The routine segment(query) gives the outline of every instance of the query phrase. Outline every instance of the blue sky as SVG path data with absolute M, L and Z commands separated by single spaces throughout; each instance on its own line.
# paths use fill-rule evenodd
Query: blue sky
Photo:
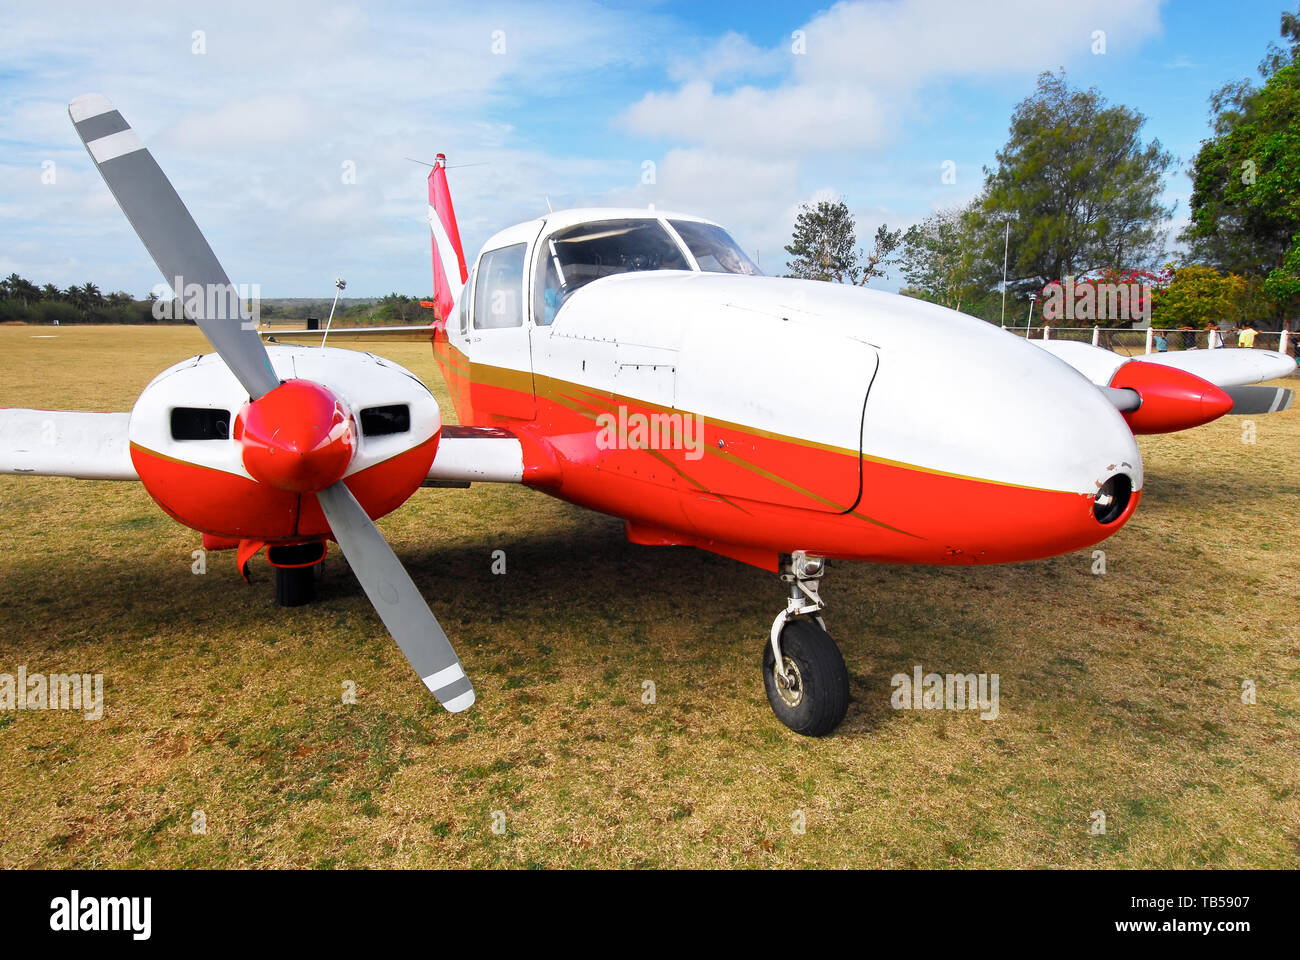
M 801 202 L 841 195 L 856 213 L 864 240 L 883 222 L 902 227 L 977 193 L 1016 103 L 1031 92 L 1037 72 L 1064 66 L 1070 79 L 1147 115 L 1146 137 L 1157 137 L 1181 162 L 1168 179 L 1167 199 L 1178 204 L 1174 231 L 1184 219 L 1190 185 L 1184 171 L 1208 131 L 1206 97 L 1223 82 L 1251 76 L 1278 27 L 1281 0 L 1004 0 L 868 0 L 827 5 L 791 3 L 597 3 L 581 0 L 502 4 L 138 3 L 11 5 L 0 41 L 0 271 L 62 286 L 89 281 L 142 295 L 160 278 L 91 166 L 66 116 L 66 101 L 91 90 L 109 95 L 152 148 L 236 281 L 259 284 L 265 296 L 327 296 L 339 274 L 357 296 L 431 289 L 422 168 L 403 159 L 447 152 L 451 162 L 480 164 L 450 171 L 451 188 L 470 257 L 493 231 L 556 206 L 654 203 L 718 219 L 772 272 L 780 272 L 793 219 Z M 944 161 L 956 164 L 956 183 L 941 182 Z M 1105 53 L 1093 53 L 1097 30 L 1105 32 Z M 654 164 L 654 183 L 642 183 L 646 161 Z M 356 183 L 343 182 L 348 163 L 356 167 Z M 41 182 L 52 161 L 55 182 Z

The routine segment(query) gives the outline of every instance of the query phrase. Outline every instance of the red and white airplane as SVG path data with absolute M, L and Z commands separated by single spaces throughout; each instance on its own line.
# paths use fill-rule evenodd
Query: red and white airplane
M 775 715 L 799 734 L 824 735 L 841 722 L 848 705 L 848 671 L 822 620 L 821 580 L 828 559 L 903 564 L 980 564 L 1031 560 L 1089 547 L 1120 530 L 1142 498 L 1142 460 L 1133 434 L 1189 428 L 1230 412 L 1264 413 L 1290 404 L 1290 390 L 1244 386 L 1294 372 L 1291 358 L 1261 350 L 1191 351 L 1132 360 L 1083 344 L 1025 341 L 983 321 L 915 299 L 848 286 L 763 276 L 720 226 L 697 217 L 635 209 L 564 210 L 502 231 L 486 242 L 471 271 L 464 260 L 441 155 L 429 179 L 436 317 L 432 326 L 330 331 L 330 339 L 428 339 L 455 406 L 459 425 L 444 425 L 437 401 L 414 374 L 378 356 L 317 345 L 321 331 L 281 333 L 265 346 L 209 246 L 153 157 L 106 98 L 92 94 L 71 102 L 70 117 L 100 172 L 156 263 L 186 304 L 216 352 L 187 359 L 158 375 L 128 414 L 0 410 L 0 472 L 141 481 L 164 512 L 202 534 L 206 548 L 235 548 L 240 570 L 263 546 L 277 571 L 277 599 L 292 604 L 310 598 L 313 569 L 335 540 L 393 638 L 434 695 L 451 712 L 471 706 L 474 689 L 444 632 L 374 523 L 424 487 L 510 481 L 622 519 L 635 544 L 695 546 L 781 574 L 788 596 L 764 641 L 763 680 Z

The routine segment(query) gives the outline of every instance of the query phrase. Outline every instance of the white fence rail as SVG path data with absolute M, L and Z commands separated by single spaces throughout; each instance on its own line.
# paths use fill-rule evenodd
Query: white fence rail
M 1193 330 L 1145 328 L 1061 327 L 1049 325 L 1036 325 L 1026 328 L 1004 326 L 1004 329 L 1027 338 L 1044 339 L 1061 339 L 1086 342 L 1127 355 L 1147 354 L 1157 351 L 1156 336 L 1164 335 L 1167 350 L 1205 349 L 1209 346 L 1210 330 Z M 1257 331 L 1252 345 L 1256 348 L 1295 354 L 1300 360 L 1300 333 L 1286 330 Z M 1236 347 L 1240 345 L 1238 331 L 1217 331 L 1217 346 Z

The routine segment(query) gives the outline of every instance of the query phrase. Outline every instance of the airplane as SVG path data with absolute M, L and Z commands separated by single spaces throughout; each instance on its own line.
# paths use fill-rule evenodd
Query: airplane
M 428 177 L 435 320 L 429 325 L 331 330 L 330 340 L 427 340 L 460 422 L 445 424 L 437 401 L 415 374 L 377 355 L 325 346 L 320 330 L 262 334 L 164 172 L 110 101 L 96 93 L 72 100 L 68 114 L 99 172 L 159 268 L 215 350 L 166 369 L 144 389 L 130 414 L 0 410 L 0 472 L 139 481 L 168 516 L 201 533 L 205 549 L 234 549 L 239 572 L 265 547 L 280 604 L 294 605 L 314 598 L 314 572 L 335 542 L 385 626 L 430 692 L 452 713 L 474 704 L 475 688 L 446 634 L 374 522 L 426 487 L 462 487 L 475 482 L 514 483 L 621 519 L 633 544 L 694 546 L 777 574 L 787 596 L 763 639 L 762 676 L 772 712 L 793 732 L 814 737 L 832 733 L 849 709 L 849 673 L 823 618 L 822 580 L 831 561 L 963 565 L 1028 561 L 1086 548 L 1120 531 L 1142 499 L 1144 467 L 1134 435 L 1190 428 L 1229 413 L 1266 413 L 1290 406 L 1290 390 L 1252 385 L 1295 372 L 1292 358 L 1264 350 L 1219 349 L 1130 359 L 1083 343 L 1026 341 L 984 321 L 920 300 L 846 285 L 764 276 L 720 225 L 699 217 L 645 209 L 581 209 L 552 212 L 491 236 L 470 268 L 465 260 L 441 154 Z

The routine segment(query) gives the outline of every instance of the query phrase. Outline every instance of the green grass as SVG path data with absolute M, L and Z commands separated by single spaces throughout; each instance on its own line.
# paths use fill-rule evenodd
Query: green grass
M 1091 550 L 1030 565 L 961 569 L 834 566 L 827 581 L 828 620 L 852 672 L 850 715 L 834 737 L 813 741 L 793 736 L 770 715 L 758 669 L 764 636 L 783 595 L 772 575 L 702 552 L 627 545 L 619 523 L 517 487 L 423 490 L 381 525 L 457 645 L 480 695 L 475 708 L 455 717 L 438 709 L 385 634 L 338 554 L 328 561 L 322 602 L 302 609 L 277 609 L 264 560 L 245 586 L 228 554 L 211 554 L 205 577 L 189 572 L 198 536 L 164 517 L 139 485 L 0 477 L 0 670 L 103 672 L 104 720 L 57 713 L 0 713 L 0 867 L 463 866 L 1293 867 L 1300 865 L 1300 655 L 1296 604 L 1299 410 L 1257 419 L 1258 443 L 1242 445 L 1240 420 L 1228 418 L 1186 434 L 1141 439 L 1148 479 L 1143 503 L 1128 527 L 1106 544 L 1108 574 L 1091 575 Z M 206 347 L 193 329 L 60 328 L 57 340 L 33 340 L 34 328 L 0 327 L 6 369 L 0 405 L 124 411 L 158 370 Z M 998 672 L 1001 716 L 891 710 L 889 677 L 919 664 L 932 671 Z M 445 401 L 428 349 L 402 343 L 384 352 L 424 377 Z M 507 551 L 508 575 L 490 574 L 492 550 Z M 1106 812 L 1107 834 L 1089 834 L 1091 811 Z M 1257 704 L 1240 702 L 1244 679 L 1257 684 Z M 654 680 L 658 702 L 642 705 L 642 681 Z M 343 682 L 356 683 L 357 704 L 342 703 Z M 204 811 L 207 833 L 191 832 L 193 811 Z M 791 830 L 799 810 L 807 832 Z

